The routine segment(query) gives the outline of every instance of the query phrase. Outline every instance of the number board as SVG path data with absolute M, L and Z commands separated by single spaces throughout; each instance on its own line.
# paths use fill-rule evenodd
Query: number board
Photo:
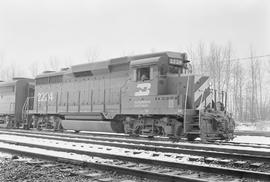
M 180 66 L 183 66 L 183 60 L 177 59 L 169 59 L 169 64 Z

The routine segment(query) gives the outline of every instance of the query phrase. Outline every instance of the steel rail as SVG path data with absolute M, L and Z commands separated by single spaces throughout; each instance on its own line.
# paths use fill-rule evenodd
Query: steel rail
M 259 136 L 270 137 L 270 132 L 268 131 L 243 131 L 245 130 L 241 131 L 237 130 L 239 131 L 235 131 L 235 134 L 239 136 Z
M 63 138 L 64 137 L 59 138 L 50 136 L 45 136 L 29 135 L 26 137 L 33 137 L 45 139 L 50 139 L 69 142 L 77 142 L 91 144 L 102 145 L 111 146 L 115 147 L 132 149 L 145 150 L 160 152 L 175 153 L 180 154 L 197 155 L 205 157 L 214 157 L 227 158 L 240 160 L 249 160 L 265 162 L 270 162 L 270 156 L 244 154 L 240 153 L 234 153 L 222 152 L 212 151 L 193 149 L 185 149 L 169 147 L 152 146 L 148 145 L 137 145 L 125 143 L 115 143 L 103 141 L 91 140 L 83 140 L 79 139 Z M 15 134 L 14 132 L 15 135 L 20 136 L 25 136 L 25 134 Z
M 111 133 L 98 133 L 94 132 L 80 133 L 76 133 L 68 131 L 62 132 L 58 132 L 50 130 L 39 130 L 41 131 L 35 130 L 30 130 L 12 129 L 8 129 L 0 128 L 0 131 L 19 132 L 32 133 L 49 135 L 46 133 L 49 133 L 53 135 L 62 136 L 66 136 L 79 138 L 88 137 L 88 138 L 95 137 L 105 137 L 110 139 L 114 138 L 112 139 L 129 140 L 127 141 L 134 140 L 143 141 L 150 142 L 148 141 L 155 142 L 170 142 L 175 143 L 180 142 L 184 143 L 201 144 L 212 144 L 220 146 L 223 145 L 237 146 L 246 147 L 264 148 L 270 149 L 270 144 L 249 143 L 241 142 L 226 142 L 222 141 L 218 142 L 202 143 L 198 141 L 189 142 L 186 140 L 180 139 L 182 140 L 176 140 L 170 139 L 166 137 L 158 138 L 155 137 L 151 138 L 143 136 L 141 137 L 137 136 L 133 136 L 125 134 Z
M 132 162 L 137 162 L 149 164 L 153 165 L 157 165 L 177 168 L 186 169 L 204 172 L 218 174 L 223 174 L 231 176 L 236 176 L 242 178 L 244 178 L 257 179 L 270 181 L 270 173 L 258 172 L 247 170 L 236 169 L 230 168 L 220 167 L 216 167 L 200 165 L 192 164 L 177 162 L 166 161 L 150 159 L 142 158 L 140 157 L 126 156 L 115 154 L 86 151 L 74 149 L 60 148 L 58 147 L 48 146 L 37 144 L 32 144 L 25 142 L 16 142 L 7 140 L 3 140 L 1 139 L 0 141 L 6 143 L 13 144 L 17 145 L 44 149 L 49 150 L 65 152 L 80 154 L 91 156 L 106 158 L 124 160 Z M 0 150 L 2 149 L 0 146 Z
M 103 170 L 107 170 L 116 171 L 121 174 L 127 175 L 131 175 L 140 177 L 144 177 L 149 179 L 153 179 L 161 181 L 165 181 L 186 182 L 207 182 L 207 180 L 192 178 L 182 176 L 178 175 L 170 175 L 165 173 L 161 173 L 150 171 L 119 166 L 120 165 L 115 165 L 85 161 L 83 162 L 79 160 L 76 160 L 65 157 L 54 156 L 48 155 L 32 152 L 28 152 L 9 148 L 5 148 L 1 146 L 0 147 L 0 151 L 13 154 L 25 156 L 33 158 L 38 158 L 46 160 L 62 162 L 75 164 L 76 165 L 81 165 Z
M 265 151 L 256 151 L 240 149 L 220 148 L 217 147 L 201 146 L 183 144 L 164 143 L 156 142 L 127 140 L 123 140 L 108 138 L 105 139 L 101 137 L 93 137 L 87 136 L 79 137 L 81 136 L 59 135 L 57 134 L 48 136 L 48 133 L 38 132 L 32 133 L 34 132 L 18 132 L 0 131 L 0 134 L 11 134 L 21 136 L 26 136 L 26 134 L 31 137 L 35 137 L 47 139 L 52 139 L 65 141 L 70 142 L 79 142 L 83 143 L 103 145 L 105 144 L 110 146 L 135 149 L 150 150 L 158 152 L 163 152 L 178 153 L 196 155 L 206 156 L 213 157 L 221 157 L 235 159 L 252 160 L 266 162 L 270 162 L 270 153 Z M 62 138 L 66 136 L 68 138 Z

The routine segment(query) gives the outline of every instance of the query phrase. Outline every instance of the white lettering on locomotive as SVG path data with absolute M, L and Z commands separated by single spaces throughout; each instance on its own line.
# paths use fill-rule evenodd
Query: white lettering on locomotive
M 52 101 L 53 99 L 53 93 L 52 92 L 48 93 L 49 92 L 46 92 L 42 93 L 38 93 L 37 98 L 39 102 Z
M 168 102 L 168 108 L 174 108 L 174 100 L 173 99 L 169 99 Z
M 151 102 L 150 100 L 140 100 L 142 101 L 138 100 L 140 101 L 134 101 L 134 107 L 137 107 L 135 108 L 140 107 L 150 107 L 148 106 L 152 103 Z
M 134 95 L 137 96 L 146 96 L 150 94 L 151 83 L 139 83 L 138 85 L 137 83 L 137 88 L 140 89 L 136 92 L 135 93 Z
M 183 65 L 183 60 L 175 59 L 171 58 L 170 60 L 169 58 L 169 64 L 181 66 Z

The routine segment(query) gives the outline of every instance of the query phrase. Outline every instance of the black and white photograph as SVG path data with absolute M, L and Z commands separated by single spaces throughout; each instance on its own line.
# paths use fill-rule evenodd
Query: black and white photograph
M 0 182 L 209 182 L 270 182 L 270 0 L 0 0 Z

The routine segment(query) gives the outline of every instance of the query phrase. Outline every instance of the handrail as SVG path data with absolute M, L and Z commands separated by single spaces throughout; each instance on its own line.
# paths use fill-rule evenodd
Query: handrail
M 199 106 L 200 108 L 203 101 L 204 94 L 206 89 L 204 89 L 203 92 Z M 200 128 L 201 116 L 201 110 L 199 107 L 199 124 L 198 122 L 199 126 Z M 200 131 L 201 131 L 201 130 L 200 129 Z
M 29 100 L 29 98 L 27 97 L 23 105 L 22 110 L 22 119 L 24 122 L 24 118 L 26 114 L 26 110 Z
M 203 99 L 205 90 L 204 88 L 202 95 L 199 106 L 200 107 L 203 101 Z M 200 108 L 199 109 L 200 111 Z
M 27 97 L 23 105 L 22 110 L 22 118 L 23 124 L 26 124 L 28 117 L 30 108 L 29 107 L 30 99 L 32 99 L 35 97 Z
M 15 103 L 13 102 L 12 101 L 9 105 L 9 113 L 15 113 Z M 13 105 L 13 109 L 12 107 Z
M 185 98 L 185 106 L 184 110 L 185 108 L 184 113 L 184 134 L 186 131 L 186 114 L 187 110 L 186 112 L 187 108 L 187 101 L 189 86 L 189 81 L 190 75 L 188 75 L 187 82 L 187 86 Z

